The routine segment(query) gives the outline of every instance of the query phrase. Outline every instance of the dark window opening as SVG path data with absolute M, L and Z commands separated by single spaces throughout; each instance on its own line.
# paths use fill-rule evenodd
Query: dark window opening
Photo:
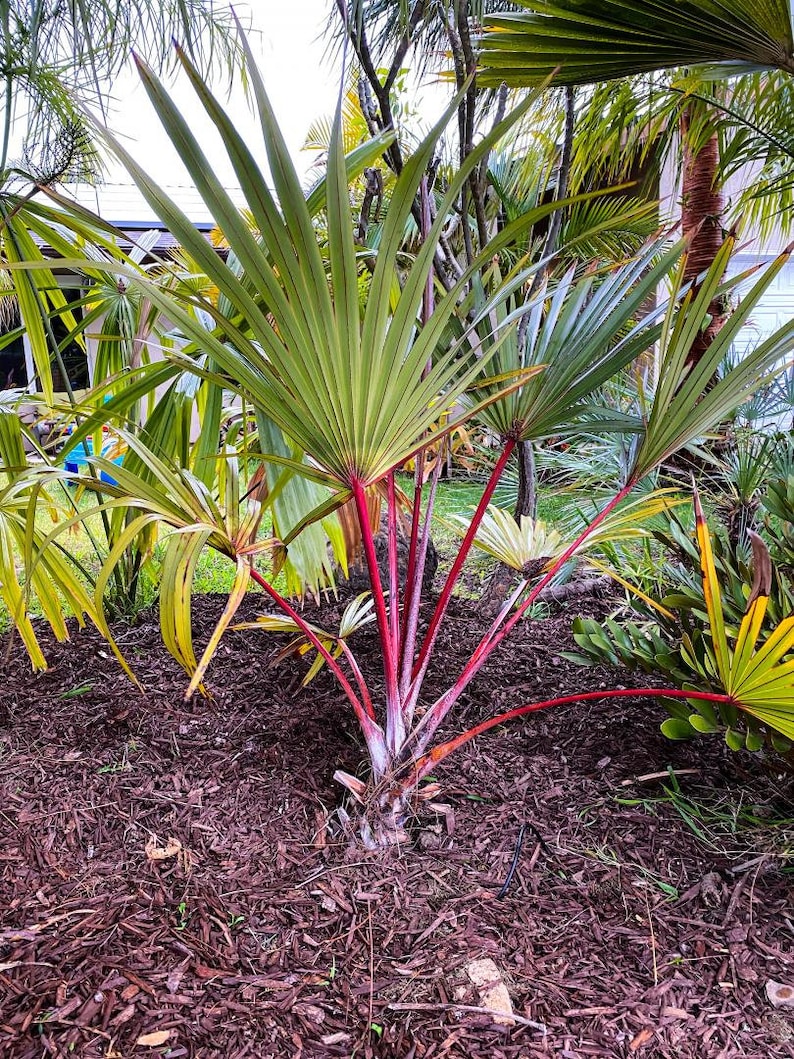
M 73 341 L 61 350 L 61 359 L 66 370 L 70 384 L 73 389 L 83 389 L 89 387 L 89 375 L 86 353 L 77 342 Z M 71 311 L 76 324 L 80 322 L 83 314 L 82 305 L 74 304 L 82 301 L 83 293 L 79 287 L 66 287 L 61 289 L 66 299 L 72 306 Z M 70 328 L 59 314 L 50 318 L 54 336 L 59 345 L 64 341 L 70 332 Z M 52 366 L 53 388 L 57 393 L 67 390 L 58 362 L 53 358 Z
M 0 389 L 25 389 L 27 385 L 27 374 L 23 340 L 20 335 L 0 350 Z M 17 324 L 13 324 L 7 330 L 13 330 Z
M 0 388 L 27 388 L 29 383 L 23 339 L 21 335 L 0 348 Z M 76 341 L 71 341 L 61 351 L 61 358 L 72 389 L 83 389 L 89 387 L 89 375 L 86 353 Z M 78 304 L 84 295 L 79 287 L 67 287 L 62 289 L 76 323 L 82 320 L 82 306 Z M 59 345 L 65 340 L 71 331 L 61 315 L 53 315 L 50 319 L 53 336 Z M 54 392 L 64 392 L 67 388 L 59 365 L 55 357 L 51 355 L 53 386 Z M 0 326 L 0 333 L 7 334 L 20 326 L 19 312 L 16 308 Z M 40 389 L 39 379 L 33 379 L 33 389 Z

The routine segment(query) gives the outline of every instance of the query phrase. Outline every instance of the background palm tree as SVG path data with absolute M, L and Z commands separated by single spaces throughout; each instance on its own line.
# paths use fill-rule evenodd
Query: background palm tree
M 555 84 L 590 84 L 678 67 L 694 67 L 700 75 L 717 84 L 706 88 L 707 96 L 689 86 L 690 97 L 681 110 L 678 126 L 682 143 L 682 229 L 693 236 L 685 277 L 692 282 L 714 261 L 724 238 L 724 200 L 720 186 L 721 160 L 718 122 L 721 113 L 741 122 L 741 109 L 723 108 L 734 91 L 718 79 L 754 76 L 753 85 L 740 87 L 746 127 L 753 128 L 756 136 L 743 138 L 742 151 L 733 150 L 729 157 L 734 170 L 739 155 L 744 163 L 766 156 L 773 144 L 778 157 L 783 154 L 790 170 L 792 155 L 786 151 L 785 127 L 790 122 L 785 108 L 774 108 L 785 131 L 781 142 L 746 115 L 747 105 L 754 99 L 763 104 L 763 86 L 774 86 L 776 98 L 790 93 L 794 62 L 794 36 L 791 6 L 782 0 L 760 5 L 741 0 L 729 7 L 711 0 L 617 2 L 565 0 L 549 3 L 542 0 L 519 0 L 525 11 L 506 11 L 486 18 L 486 32 L 481 42 L 482 82 L 488 84 L 530 85 L 552 76 Z M 725 320 L 725 305 L 719 299 L 709 307 L 710 319 L 690 353 L 697 361 Z M 759 70 L 784 73 L 762 81 L 759 95 Z M 791 185 L 774 176 L 780 193 Z M 746 149 L 750 142 L 757 148 L 753 158 Z M 768 101 L 762 112 L 769 126 Z
M 96 162 L 93 140 L 80 111 L 78 99 L 101 107 L 114 79 L 126 65 L 133 50 L 159 69 L 173 62 L 172 40 L 176 37 L 204 73 L 231 72 L 239 55 L 230 10 L 205 0 L 95 0 L 68 4 L 57 0 L 1 0 L 0 5 L 0 60 L 2 64 L 2 146 L 0 150 L 0 181 L 3 185 L 19 170 L 42 184 L 93 167 Z M 25 122 L 22 157 L 15 166 L 9 166 L 12 131 L 16 119 Z

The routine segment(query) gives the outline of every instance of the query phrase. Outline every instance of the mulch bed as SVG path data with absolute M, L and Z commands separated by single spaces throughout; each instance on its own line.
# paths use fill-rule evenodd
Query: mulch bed
M 794 1008 L 774 1009 L 765 992 L 767 980 L 794 984 L 793 827 L 770 822 L 791 815 L 791 780 L 754 757 L 730 754 L 718 739 L 673 745 L 659 734 L 660 706 L 634 700 L 567 707 L 498 729 L 465 748 L 438 771 L 443 808 L 417 828 L 414 845 L 375 855 L 352 849 L 325 826 L 341 795 L 331 776 L 337 766 L 355 771 L 360 760 L 354 727 L 332 682 L 324 673 L 305 691 L 296 667 L 269 668 L 275 642 L 255 633 L 229 633 L 209 672 L 210 700 L 183 701 L 186 678 L 161 647 L 154 614 L 117 633 L 146 691 L 135 691 L 93 632 L 80 632 L 68 646 L 48 645 L 51 670 L 34 676 L 17 645 L 4 646 L 0 664 L 0 1054 L 5 1059 L 40 1056 L 133 1057 L 482 1057 L 794 1057 Z M 481 674 L 459 712 L 469 724 L 493 711 L 556 693 L 625 684 L 635 678 L 613 671 L 572 667 L 559 654 L 570 642 L 570 612 L 524 627 Z M 521 1023 L 497 1025 L 467 984 L 466 964 L 485 956 L 496 962 Z M 478 614 L 461 601 L 438 658 L 448 677 L 478 635 Z M 220 611 L 218 598 L 196 600 L 195 625 L 206 632 Z M 636 779 L 669 767 L 682 771 L 677 799 L 664 795 L 673 780 Z M 357 645 L 372 669 L 377 659 L 375 641 L 365 632 Z

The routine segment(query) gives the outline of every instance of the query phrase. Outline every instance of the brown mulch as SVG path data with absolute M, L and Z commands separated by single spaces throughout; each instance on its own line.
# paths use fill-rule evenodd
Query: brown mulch
M 568 707 L 494 730 L 439 768 L 440 808 L 416 829 L 415 844 L 379 855 L 353 850 L 325 826 L 341 793 L 331 779 L 337 766 L 355 771 L 360 760 L 354 725 L 326 673 L 302 691 L 302 670 L 269 668 L 274 642 L 255 633 L 230 633 L 208 674 L 213 699 L 184 702 L 185 676 L 163 651 L 153 614 L 117 634 L 146 691 L 136 692 L 95 634 L 84 631 L 66 646 L 49 645 L 50 671 L 34 676 L 16 644 L 0 655 L 0 1055 L 5 1059 L 40 1056 L 176 1057 L 481 1057 L 794 1057 L 794 1008 L 770 1005 L 766 982 L 794 983 L 791 780 L 757 758 L 730 754 L 717 738 L 686 746 L 663 740 L 659 705 L 634 700 Z M 614 671 L 574 668 L 557 653 L 570 645 L 570 613 L 524 627 L 480 676 L 461 708 L 468 724 L 489 712 L 556 693 L 618 685 L 634 679 Z M 465 964 L 486 956 L 496 961 L 522 1023 L 497 1025 L 466 984 Z M 478 635 L 478 615 L 459 602 L 438 655 L 448 678 Z M 220 612 L 217 598 L 195 601 L 195 627 L 207 630 Z M 365 633 L 358 648 L 373 663 L 375 640 Z M 689 770 L 669 780 L 665 769 Z

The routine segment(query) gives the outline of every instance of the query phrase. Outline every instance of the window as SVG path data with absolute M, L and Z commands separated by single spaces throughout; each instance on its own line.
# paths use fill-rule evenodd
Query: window
M 28 376 L 23 338 L 20 334 L 0 349 L 0 388 L 27 388 L 31 381 L 34 389 L 38 389 L 38 380 L 30 380 Z M 86 353 L 75 340 L 62 348 L 61 357 L 72 389 L 83 389 L 89 386 L 89 374 Z M 20 327 L 19 310 L 10 299 L 4 317 L 0 315 L 0 335 L 6 335 Z M 72 304 L 72 313 L 77 323 L 82 319 L 82 306 L 78 304 L 82 299 L 83 291 L 79 286 L 63 286 L 63 293 L 68 302 Z M 67 337 L 70 330 L 60 315 L 51 316 L 52 333 L 59 346 Z M 52 357 L 53 385 L 55 392 L 64 392 L 67 388 L 59 366 Z

